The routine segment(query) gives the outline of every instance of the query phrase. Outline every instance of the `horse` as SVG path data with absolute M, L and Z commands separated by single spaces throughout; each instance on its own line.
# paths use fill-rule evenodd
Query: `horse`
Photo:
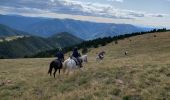
M 105 51 L 103 51 L 99 53 L 96 58 L 96 61 L 103 60 L 104 58 Z
M 87 55 L 84 55 L 79 58 L 83 61 L 81 62 L 86 62 L 87 63 L 88 62 L 87 57 Z
M 63 65 L 61 61 L 58 59 L 54 60 L 50 63 L 50 64 L 48 72 L 49 75 L 50 73 L 50 77 L 51 76 L 53 68 L 55 69 L 53 70 L 55 70 L 53 74 L 53 75 L 55 79 L 55 75 L 58 69 L 59 71 L 59 75 L 60 73 L 60 69 L 62 69 Z
M 64 74 L 67 68 L 68 72 L 68 75 L 71 70 L 79 69 L 83 67 L 82 64 L 76 64 L 76 60 L 74 59 L 77 59 L 73 57 L 69 57 L 68 59 L 64 61 L 63 66 L 63 70 Z M 81 60 L 80 63 L 82 63 Z

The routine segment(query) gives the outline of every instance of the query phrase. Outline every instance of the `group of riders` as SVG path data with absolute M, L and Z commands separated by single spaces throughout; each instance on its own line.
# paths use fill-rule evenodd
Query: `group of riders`
M 77 65 L 81 65 L 81 60 L 78 58 L 81 57 L 80 53 L 78 52 L 78 48 L 76 46 L 73 50 L 71 57 L 76 63 Z M 61 48 L 60 48 L 56 54 L 55 57 L 57 57 L 60 62 L 63 62 L 64 60 L 64 54 Z
M 71 58 L 76 62 L 76 64 L 81 66 L 82 62 L 80 58 L 81 56 L 81 55 L 78 51 L 78 49 L 79 48 L 75 47 L 72 52 Z M 64 53 L 60 47 L 59 49 L 55 55 L 55 57 L 59 58 L 58 59 L 61 63 L 64 62 Z M 101 59 L 101 61 L 104 57 L 105 52 L 103 51 L 101 51 L 98 55 L 99 59 Z

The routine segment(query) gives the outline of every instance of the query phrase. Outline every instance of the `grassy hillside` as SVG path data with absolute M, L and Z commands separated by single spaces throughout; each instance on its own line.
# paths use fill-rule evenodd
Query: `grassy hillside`
M 170 37 L 170 32 L 153 33 L 137 36 L 118 41 L 118 44 L 115 44 L 114 42 L 102 47 L 98 48 L 92 48 L 88 54 L 89 60 L 88 64 L 84 64 L 83 73 L 78 70 L 76 72 L 69 75 L 61 74 L 60 77 L 57 73 L 57 78 L 54 78 L 47 75 L 48 66 L 50 62 L 56 58 L 32 59 L 26 59 L 0 60 L 0 94 L 1 100 L 21 99 L 22 100 L 26 99 L 33 100 L 48 100 L 46 99 L 55 100 L 114 100 L 170 100 Z M 101 62 L 95 62 L 96 53 L 102 50 L 106 50 L 106 54 L 105 59 Z M 129 51 L 127 56 L 124 55 L 124 51 Z
M 156 29 L 146 32 L 137 32 L 129 34 L 125 34 L 112 37 L 108 37 L 93 39 L 95 40 L 84 41 L 78 44 L 62 48 L 64 49 L 62 50 L 66 53 L 72 51 L 73 48 L 76 47 L 79 49 L 83 49 L 81 50 L 84 51 L 91 48 L 98 48 L 100 46 L 104 46 L 112 42 L 115 42 L 117 45 L 117 41 L 128 38 L 140 35 L 148 34 L 152 33 L 161 32 L 166 32 L 170 31 L 165 29 L 165 28 L 161 29 Z M 32 56 L 29 56 L 34 58 L 36 57 L 37 58 L 42 58 L 53 57 L 54 54 L 55 56 L 55 54 L 57 50 L 58 49 L 51 49 L 53 50 L 49 50 L 38 53 Z M 60 36 L 70 37 L 71 40 L 72 38 L 69 36 L 73 36 L 67 33 L 63 34 L 64 33 L 60 34 L 61 35 L 56 37 L 56 35 L 53 35 L 55 36 L 50 38 L 51 40 L 56 39 L 60 41 L 61 42 L 68 41 L 67 43 L 70 44 L 68 43 L 72 43 L 67 40 L 68 39 L 60 39 L 59 40 Z M 77 38 L 76 40 L 73 39 L 73 41 L 74 41 L 81 40 Z M 81 52 L 84 53 L 86 52 Z

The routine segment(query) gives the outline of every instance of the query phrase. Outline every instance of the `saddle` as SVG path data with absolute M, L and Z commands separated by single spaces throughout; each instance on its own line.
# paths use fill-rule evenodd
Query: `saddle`
M 73 57 L 72 58 L 76 63 L 76 65 L 79 65 L 79 62 L 77 58 Z
M 80 59 L 73 57 L 72 58 L 76 63 L 77 66 L 80 66 L 81 69 L 82 65 L 81 63 L 82 63 Z

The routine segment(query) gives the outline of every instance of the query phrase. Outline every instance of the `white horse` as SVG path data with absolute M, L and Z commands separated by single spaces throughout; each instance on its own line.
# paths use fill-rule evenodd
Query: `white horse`
M 75 58 L 69 57 L 68 59 L 64 61 L 63 66 L 63 72 L 65 73 L 66 70 L 68 70 L 67 74 L 69 74 L 69 72 L 74 70 L 78 69 L 82 70 L 79 68 L 84 67 L 80 64 L 77 65 L 75 60 L 73 59 Z
M 87 57 L 87 55 L 84 55 L 79 58 L 83 61 L 81 62 L 86 62 L 87 63 L 88 62 Z

